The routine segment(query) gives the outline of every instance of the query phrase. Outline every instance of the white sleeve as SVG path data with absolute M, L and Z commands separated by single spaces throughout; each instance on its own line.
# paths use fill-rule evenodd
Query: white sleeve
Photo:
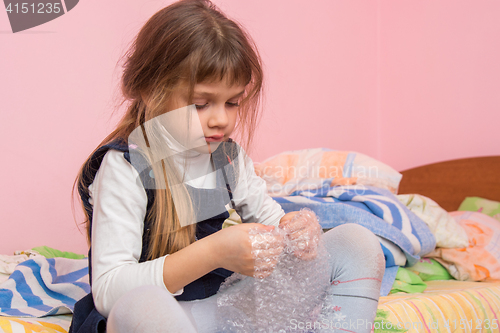
M 238 167 L 239 171 L 238 180 L 236 187 L 233 191 L 233 200 L 235 204 L 237 213 L 239 214 L 243 222 L 252 223 L 260 223 L 270 225 L 278 226 L 280 220 L 285 214 L 280 205 L 267 194 L 267 189 L 265 181 L 255 173 L 253 162 L 246 154 L 242 148 L 239 148 L 238 161 Z
M 107 317 L 116 301 L 125 293 L 137 287 L 145 285 L 156 285 L 168 291 L 163 282 L 163 268 L 165 256 L 139 264 L 142 248 L 142 237 L 147 204 L 147 195 L 140 181 L 138 173 L 135 169 L 124 157 L 124 153 L 114 150 L 109 150 L 106 154 L 93 182 L 89 188 L 91 198 L 90 202 L 93 206 L 93 215 L 91 241 L 92 267 L 92 292 L 96 308 L 103 316 Z M 181 290 L 173 295 L 182 294 Z

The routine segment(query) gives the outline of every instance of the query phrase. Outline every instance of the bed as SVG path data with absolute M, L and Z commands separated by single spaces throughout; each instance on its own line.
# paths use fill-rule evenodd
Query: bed
M 466 158 L 436 163 L 418 167 L 403 171 L 403 177 L 399 187 L 398 193 L 416 193 L 424 195 L 431 198 L 447 211 L 457 211 L 464 198 L 473 196 L 482 197 L 497 201 L 500 201 L 500 156 L 485 156 L 487 157 Z
M 397 293 L 381 297 L 374 332 L 500 332 L 500 282 L 492 279 L 482 282 L 477 282 L 450 280 L 442 281 L 427 281 L 427 288 L 421 293 Z M 500 202 L 500 156 L 492 156 L 454 160 L 427 165 L 407 170 L 402 172 L 403 177 L 399 185 L 399 194 L 407 194 L 417 193 L 433 199 L 449 212 L 457 210 L 464 197 L 477 196 Z M 71 314 L 61 314 L 39 318 L 0 317 L 0 332 L 47 332 L 52 333 L 67 332 L 71 319 Z M 353 177 L 343 177 L 341 183 L 349 183 Z M 345 160 L 349 160 L 349 154 L 345 154 Z M 500 242 L 492 242 L 500 246 Z
M 380 298 L 379 309 L 389 312 L 388 321 L 407 328 L 409 332 L 499 332 L 500 308 L 500 281 L 476 282 L 448 280 L 450 281 L 429 281 L 427 289 L 423 293 L 411 294 L 398 293 Z M 500 156 L 490 156 L 453 160 L 427 165 L 407 170 L 402 172 L 403 176 L 399 189 L 399 193 L 418 193 L 431 198 L 448 211 L 456 211 L 465 197 L 481 197 L 500 202 Z

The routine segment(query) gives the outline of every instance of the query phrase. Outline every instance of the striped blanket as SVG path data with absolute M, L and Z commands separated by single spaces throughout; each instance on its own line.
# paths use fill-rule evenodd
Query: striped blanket
M 280 204 L 286 213 L 306 207 L 314 211 L 324 229 L 332 228 L 345 223 L 356 223 L 364 226 L 378 236 L 386 259 L 386 274 L 383 282 L 381 294 L 387 295 L 393 284 L 398 267 L 407 264 L 412 265 L 416 263 L 420 257 L 432 251 L 435 247 L 435 238 L 426 224 L 405 206 L 388 190 L 359 185 L 329 187 L 328 186 L 312 191 L 296 191 L 290 196 L 272 198 Z
M 75 302 L 90 292 L 88 277 L 88 259 L 47 258 L 39 256 L 23 262 L 17 265 L 15 270 L 10 276 L 8 280 L 0 284 L 0 315 L 5 316 L 30 317 L 38 317 L 68 313 L 72 313 Z

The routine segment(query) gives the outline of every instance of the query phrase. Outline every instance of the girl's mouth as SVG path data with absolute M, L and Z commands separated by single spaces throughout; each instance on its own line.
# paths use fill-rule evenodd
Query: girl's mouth
M 205 137 L 206 142 L 219 142 L 223 141 L 224 137 L 224 135 L 216 135 L 209 137 Z

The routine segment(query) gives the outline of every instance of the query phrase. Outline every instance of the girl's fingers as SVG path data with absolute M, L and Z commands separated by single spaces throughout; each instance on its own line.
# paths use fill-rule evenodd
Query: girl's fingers
M 276 265 L 278 261 L 278 259 L 276 258 L 274 259 L 261 260 L 257 259 L 255 262 L 255 264 L 254 266 L 256 271 L 262 271 L 273 270 Z
M 294 233 L 302 229 L 308 228 L 307 227 L 309 223 L 308 222 L 303 220 L 304 219 L 294 219 L 292 220 L 288 220 L 280 224 L 280 227 L 288 233 Z
M 289 235 L 292 235 L 302 231 L 308 230 L 316 232 L 316 231 L 319 227 L 318 223 L 314 221 L 310 221 L 309 219 L 304 219 L 296 218 L 298 219 L 287 221 L 285 222 L 280 225 Z
M 293 242 L 294 246 L 294 255 L 299 258 L 305 260 L 313 260 L 316 256 L 316 251 L 319 241 L 319 231 L 316 225 L 309 225 L 309 227 L 305 229 L 300 230 L 297 232 L 288 235 L 288 238 Z
M 317 255 L 317 251 L 315 250 L 311 251 L 295 251 L 294 254 L 297 258 L 299 258 L 303 260 L 311 260 L 315 259 Z
M 305 228 L 296 231 L 292 233 L 288 234 L 288 239 L 291 240 L 295 240 L 305 238 L 309 238 L 312 230 L 309 228 Z
M 282 236 L 268 233 L 264 234 L 258 234 L 252 235 L 251 240 L 252 238 L 252 249 L 255 250 L 270 249 L 283 247 L 284 245 L 284 240 Z
M 320 235 L 318 228 L 315 226 L 310 226 L 310 227 L 303 229 L 291 234 L 288 234 L 288 239 L 294 241 L 300 242 L 301 241 L 308 241 L 310 242 L 315 241 L 320 238 L 319 237 L 319 233 Z
M 260 233 L 261 229 L 256 232 L 258 233 L 250 232 L 250 237 L 252 246 L 253 268 L 252 276 L 259 278 L 264 278 L 271 274 L 279 259 L 284 249 L 284 238 L 278 233 L 272 232 L 274 233 L 268 232 Z
M 263 278 L 269 276 L 273 271 L 278 261 L 277 258 L 273 260 L 256 260 L 254 268 L 254 272 L 253 276 L 257 278 Z
M 254 271 L 253 276 L 257 278 L 264 278 L 270 275 L 276 266 L 285 247 L 293 253 L 297 257 L 303 260 L 313 260 L 317 255 L 317 248 L 321 232 L 321 228 L 315 216 L 307 213 L 297 217 L 297 213 L 293 214 L 289 213 L 280 221 L 279 229 L 272 232 L 273 228 L 264 229 L 262 225 L 257 229 L 251 230 L 249 234 L 250 236 L 252 248 L 252 255 L 254 259 Z
M 262 262 L 269 261 L 275 261 L 279 255 L 283 252 L 284 243 L 282 237 L 278 237 L 270 233 L 265 233 L 261 234 L 252 234 L 250 236 L 252 248 L 251 247 L 252 256 L 254 259 L 254 263 L 255 267 L 262 265 Z
M 317 248 L 320 240 L 321 232 L 321 227 L 315 215 L 312 211 L 306 209 L 299 212 L 292 212 L 285 215 L 280 221 L 279 227 L 286 233 L 287 244 L 293 252 L 295 256 L 304 260 L 313 260 L 317 255 Z
M 283 246 L 279 246 L 274 248 L 268 249 L 258 249 L 251 252 L 256 260 L 258 259 L 262 260 L 268 258 L 272 259 L 273 258 L 278 257 L 283 252 L 284 248 Z

